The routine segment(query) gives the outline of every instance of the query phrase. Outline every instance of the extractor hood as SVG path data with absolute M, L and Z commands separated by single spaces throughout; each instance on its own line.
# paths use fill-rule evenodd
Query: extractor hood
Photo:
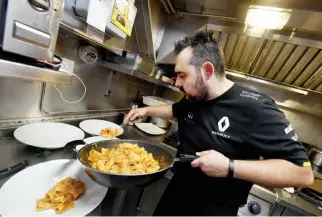
M 165 1 L 173 16 L 165 31 L 157 57 L 157 64 L 174 64 L 175 56 L 173 52 L 174 46 L 174 42 L 194 32 L 205 29 L 214 30 L 218 40 L 223 49 L 225 57 L 226 69 L 233 74 L 241 75 L 244 77 L 250 77 L 301 90 L 300 92 L 310 91 L 322 94 L 322 27 L 320 22 L 313 22 L 322 19 L 322 8 L 321 1 L 314 0 L 309 3 L 302 1 L 272 1 L 268 0 L 262 1 L 243 1 L 227 0 L 223 5 L 221 0 L 208 0 L 204 1 L 182 0 L 177 1 L 171 0 Z M 252 4 L 273 7 L 287 8 L 292 10 L 292 15 L 282 30 L 271 30 L 259 31 L 253 28 L 245 29 L 245 19 L 249 8 Z

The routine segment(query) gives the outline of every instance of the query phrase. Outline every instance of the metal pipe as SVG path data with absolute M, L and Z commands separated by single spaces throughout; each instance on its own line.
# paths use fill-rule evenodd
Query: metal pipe
M 226 20 L 236 21 L 236 18 L 234 17 L 220 16 L 208 14 L 194 13 L 190 12 L 176 11 L 176 13 L 181 15 L 196 16 L 207 17 L 219 19 Z
M 167 0 L 169 6 L 173 14 L 177 13 L 176 12 L 176 10 L 174 9 L 170 0 Z
M 161 0 L 162 3 L 165 9 L 168 14 L 169 16 L 170 14 L 170 12 L 165 2 L 163 1 L 165 0 Z
M 232 76 L 232 77 L 241 78 L 244 80 L 248 80 L 274 87 L 301 94 L 306 95 L 308 95 L 308 92 L 309 91 L 298 88 L 283 84 L 276 83 L 271 81 L 269 81 L 251 76 L 252 75 L 242 73 L 242 74 L 236 72 L 226 71 L 226 74 Z

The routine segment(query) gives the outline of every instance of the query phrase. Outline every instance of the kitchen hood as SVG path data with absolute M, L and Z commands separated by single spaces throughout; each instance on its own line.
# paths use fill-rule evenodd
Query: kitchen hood
M 266 81 L 283 86 L 297 89 L 304 93 L 308 91 L 322 93 L 322 24 L 316 20 L 322 20 L 322 6 L 320 1 L 311 1 L 310 3 L 303 1 L 272 1 L 268 0 L 262 1 L 245 1 L 228 0 L 224 2 L 217 0 L 209 0 L 196 2 L 191 0 L 181 0 L 177 1 L 169 0 L 164 0 L 166 6 L 173 16 L 167 27 L 163 36 L 161 44 L 157 54 L 157 64 L 174 64 L 175 56 L 173 52 L 174 42 L 194 32 L 206 29 L 215 31 L 215 35 L 223 49 L 225 57 L 226 70 L 230 72 L 228 76 L 252 77 L 257 81 L 261 80 Z M 245 20 L 248 10 L 251 5 L 259 5 L 271 7 L 278 7 L 292 10 L 291 17 L 282 30 L 262 30 L 254 28 L 246 28 Z

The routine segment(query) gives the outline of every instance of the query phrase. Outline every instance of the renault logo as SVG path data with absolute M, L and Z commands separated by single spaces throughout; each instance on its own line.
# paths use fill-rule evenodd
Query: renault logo
M 227 116 L 224 116 L 224 117 L 220 119 L 218 123 L 218 127 L 219 131 L 223 132 L 227 130 L 230 125 L 229 120 Z
M 188 113 L 188 118 L 193 119 L 193 113 L 191 112 Z

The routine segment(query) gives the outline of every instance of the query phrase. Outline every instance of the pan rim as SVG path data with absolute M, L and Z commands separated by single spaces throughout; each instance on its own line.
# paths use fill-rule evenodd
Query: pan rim
M 151 175 L 153 174 L 160 173 L 167 170 L 172 167 L 175 161 L 175 159 L 168 150 L 167 150 L 158 144 L 159 143 L 156 144 L 152 142 L 139 140 L 120 139 L 117 139 L 113 140 L 101 141 L 88 144 L 81 148 L 77 153 L 77 160 L 85 167 L 93 171 L 108 175 L 119 176 L 136 176 L 134 177 Z M 89 146 L 93 146 L 99 144 L 99 143 L 110 142 L 116 142 L 119 141 L 133 143 L 149 143 L 152 145 L 154 145 L 159 148 L 162 149 L 167 152 L 172 159 L 172 163 L 167 167 L 157 171 L 148 173 L 140 174 L 128 174 L 126 173 L 122 174 L 106 172 L 99 170 L 93 168 L 83 163 L 80 159 L 79 154 L 81 151 L 83 149 Z

